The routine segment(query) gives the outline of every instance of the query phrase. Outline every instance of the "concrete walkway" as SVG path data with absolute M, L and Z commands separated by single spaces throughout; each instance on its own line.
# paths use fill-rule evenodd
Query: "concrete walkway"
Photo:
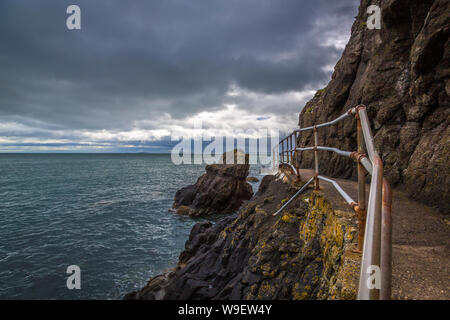
M 392 295 L 393 299 L 450 299 L 450 217 L 446 218 L 435 209 L 422 204 L 408 198 L 405 192 L 399 189 L 393 189 L 392 219 L 393 225 L 393 260 Z M 336 210 L 349 210 L 348 206 L 341 197 L 329 183 L 321 181 L 321 188 Z M 357 200 L 357 183 L 349 180 L 335 179 L 339 184 L 353 199 Z M 302 180 L 309 180 L 313 175 L 313 170 L 300 170 Z M 369 185 L 365 194 L 369 193 Z

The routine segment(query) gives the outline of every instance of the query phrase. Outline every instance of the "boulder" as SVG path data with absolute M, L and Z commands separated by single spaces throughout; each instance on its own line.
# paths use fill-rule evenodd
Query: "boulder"
M 231 213 L 237 210 L 245 200 L 250 199 L 253 194 L 252 187 L 246 181 L 249 171 L 249 164 L 242 160 L 243 164 L 215 164 L 206 166 L 206 173 L 200 177 L 194 185 L 190 185 L 177 191 L 174 200 L 173 207 L 178 214 L 185 215 L 193 217 L 208 216 L 215 214 L 224 214 Z M 227 158 L 225 153 L 223 157 Z

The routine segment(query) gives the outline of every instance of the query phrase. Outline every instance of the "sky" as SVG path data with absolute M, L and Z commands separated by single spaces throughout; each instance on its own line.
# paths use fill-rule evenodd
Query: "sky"
M 350 36 L 350 30 L 358 9 L 359 0 L 136 0 L 132 1 L 110 0 L 1 0 L 0 5 L 0 152 L 166 152 L 174 145 L 173 138 L 195 136 L 194 123 L 202 122 L 202 128 L 212 135 L 237 136 L 242 130 L 273 129 L 288 132 L 296 128 L 300 111 L 317 90 L 326 86 Z M 77 4 L 81 10 L 81 30 L 67 30 L 67 6 Z

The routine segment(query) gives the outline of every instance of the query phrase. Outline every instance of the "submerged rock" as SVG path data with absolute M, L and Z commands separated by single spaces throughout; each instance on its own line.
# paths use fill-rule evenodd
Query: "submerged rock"
M 281 205 L 282 200 L 289 197 L 295 192 L 291 186 L 272 176 L 265 176 L 257 193 L 253 199 L 242 207 L 239 213 L 220 220 L 215 224 L 205 222 L 199 223 L 194 226 L 176 267 L 168 272 L 151 279 L 146 287 L 125 297 L 129 299 L 354 299 L 356 296 L 360 263 L 360 255 L 351 251 L 356 240 L 356 223 L 354 216 L 333 210 L 325 199 L 319 194 L 311 191 L 293 202 L 292 206 L 279 216 L 272 215 Z
M 258 182 L 259 180 L 255 177 L 248 177 L 247 180 L 249 182 Z
M 223 213 L 231 213 L 237 210 L 245 200 L 250 199 L 253 194 L 252 187 L 246 181 L 249 171 L 249 163 L 238 159 L 240 164 L 215 164 L 206 166 L 206 173 L 200 177 L 194 185 L 190 185 L 179 190 L 176 193 L 173 206 L 178 214 L 191 216 L 193 217 L 206 216 Z M 234 155 L 239 156 L 239 152 Z

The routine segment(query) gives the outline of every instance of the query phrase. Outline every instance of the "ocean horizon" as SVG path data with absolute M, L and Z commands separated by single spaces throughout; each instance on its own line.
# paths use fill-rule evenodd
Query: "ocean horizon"
M 169 212 L 175 193 L 178 189 L 195 182 L 204 172 L 205 165 L 173 165 L 169 154 L 141 153 L 3 153 L 0 157 L 0 231 L 2 237 L 0 251 L 0 299 L 121 299 L 126 293 L 143 287 L 151 277 L 175 266 L 193 225 L 198 222 L 207 220 L 215 222 L 220 216 L 209 219 L 194 219 Z M 78 265 L 81 270 L 81 290 L 67 290 L 66 282 L 69 275 L 66 271 L 69 265 Z M 260 178 L 258 166 L 251 166 L 250 175 Z M 252 183 L 254 191 L 259 183 Z

